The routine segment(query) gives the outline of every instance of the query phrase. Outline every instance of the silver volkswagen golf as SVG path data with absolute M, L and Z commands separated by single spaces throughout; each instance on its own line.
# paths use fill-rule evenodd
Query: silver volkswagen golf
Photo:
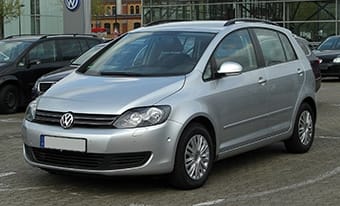
M 316 117 L 315 90 L 315 82 L 311 66 L 290 31 L 265 21 L 258 20 L 236 19 L 227 21 L 204 21 L 176 22 L 147 26 L 128 33 L 99 52 L 77 70 L 62 80 L 28 106 L 22 128 L 24 158 L 29 164 L 51 172 L 61 171 L 105 175 L 126 175 L 169 174 L 170 183 L 181 189 L 190 189 L 202 186 L 206 181 L 215 161 L 279 141 L 284 141 L 288 152 L 303 153 L 309 150 L 313 142 Z

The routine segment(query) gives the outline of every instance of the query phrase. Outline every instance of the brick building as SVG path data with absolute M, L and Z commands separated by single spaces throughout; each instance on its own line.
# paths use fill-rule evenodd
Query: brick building
M 92 16 L 92 20 L 91 25 L 92 30 L 95 30 L 99 28 L 105 28 L 108 37 L 113 37 L 118 34 L 124 33 L 128 31 L 132 30 L 141 26 L 141 17 L 142 9 L 141 0 L 104 0 L 102 1 L 104 8 L 104 15 Z

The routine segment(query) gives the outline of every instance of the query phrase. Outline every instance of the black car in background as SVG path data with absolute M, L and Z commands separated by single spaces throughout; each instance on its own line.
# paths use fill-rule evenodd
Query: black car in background
M 304 52 L 310 63 L 312 67 L 313 72 L 315 77 L 316 87 L 316 92 L 320 89 L 321 85 L 321 77 L 320 64 L 321 60 L 312 52 L 311 47 L 312 47 L 310 43 L 310 42 L 303 38 L 296 36 L 295 37 L 295 38 L 300 46 Z
M 46 91 L 54 84 L 71 73 L 75 70 L 82 64 L 107 45 L 110 43 L 103 43 L 94 46 L 90 49 L 74 60 L 68 65 L 57 70 L 48 73 L 40 77 L 36 82 L 32 90 L 32 97 L 35 98 L 42 94 Z
M 31 94 L 32 88 L 37 79 L 44 74 L 60 68 L 69 64 L 72 59 L 76 58 L 93 46 L 103 42 L 103 40 L 91 35 L 40 35 L 38 36 L 11 36 L 0 41 L 0 113 L 11 113 L 16 112 L 19 107 L 27 104 L 31 99 Z
M 336 77 L 340 78 L 340 36 L 330 36 L 318 46 L 316 50 L 313 51 L 317 57 L 321 59 L 322 61 L 320 65 L 321 73 L 322 77 Z

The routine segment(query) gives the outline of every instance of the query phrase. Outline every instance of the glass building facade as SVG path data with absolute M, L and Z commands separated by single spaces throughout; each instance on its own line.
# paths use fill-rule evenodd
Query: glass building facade
M 340 34 L 340 0 L 325 0 L 321 1 L 307 0 L 303 1 L 289 0 L 271 0 L 266 1 L 250 0 L 236 0 L 232 1 L 228 0 L 143 0 L 143 11 L 142 20 L 144 24 L 160 20 L 169 20 L 173 19 L 182 20 L 226 20 L 234 18 L 254 18 L 267 19 L 275 22 L 284 27 L 288 28 L 294 33 L 311 41 L 318 42 L 331 35 Z
M 4 36 L 7 36 L 21 34 L 54 34 L 63 33 L 63 1 L 55 0 L 21 0 L 20 2 L 21 4 L 20 15 L 15 19 L 9 22 L 5 23 L 4 28 Z

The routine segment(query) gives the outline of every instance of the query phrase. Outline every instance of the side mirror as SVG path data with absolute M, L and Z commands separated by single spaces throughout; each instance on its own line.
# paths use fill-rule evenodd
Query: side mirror
M 224 62 L 220 67 L 217 72 L 217 73 L 221 75 L 222 74 L 229 76 L 233 76 L 241 74 L 241 73 L 243 69 L 243 68 L 239 63 L 233 62 Z

